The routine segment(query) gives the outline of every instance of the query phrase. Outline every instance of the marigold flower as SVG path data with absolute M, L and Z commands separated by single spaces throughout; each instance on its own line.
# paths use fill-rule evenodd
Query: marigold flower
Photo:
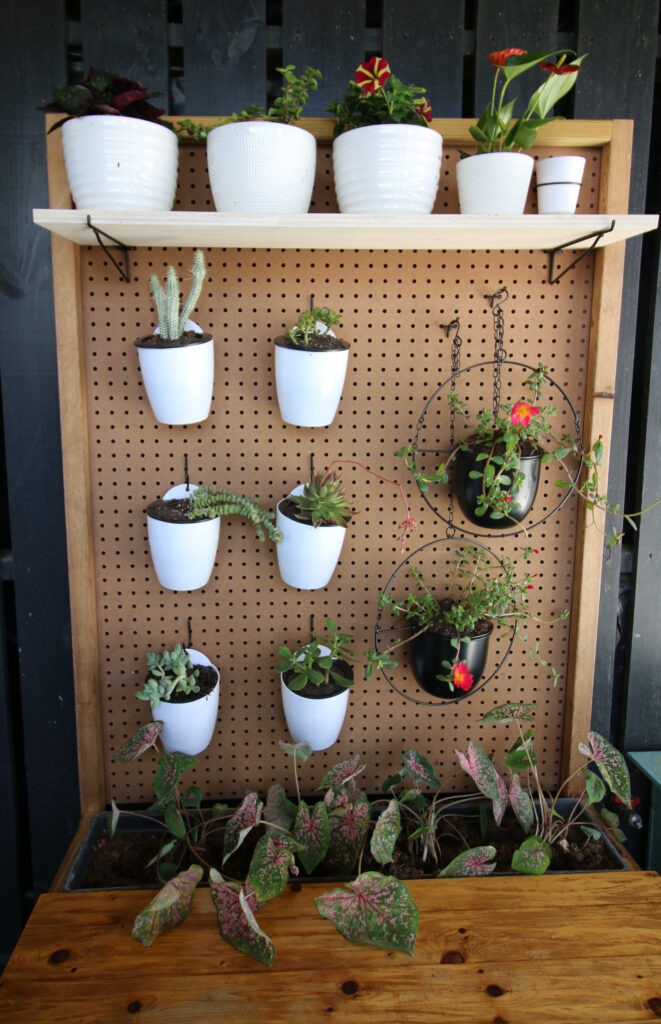
M 519 425 L 525 427 L 529 426 L 533 416 L 540 415 L 540 410 L 536 407 L 524 401 L 519 401 L 513 406 L 510 419 L 512 425 Z
M 511 56 L 518 56 L 523 55 L 528 51 L 518 48 L 509 48 L 488 54 L 488 58 L 495 66 L 503 66 L 508 58 Z
M 416 107 L 416 111 L 420 117 L 421 117 L 429 123 L 431 123 L 432 117 L 432 109 L 427 99 L 421 98 Z
M 580 65 L 559 65 L 549 62 L 540 62 L 540 67 L 556 75 L 562 75 L 577 72 L 580 70 Z
M 466 692 L 472 688 L 473 682 L 473 675 L 469 672 L 466 663 L 460 662 L 453 666 L 453 677 L 452 682 L 454 686 Z
M 368 61 L 360 65 L 355 73 L 355 82 L 361 89 L 363 95 L 368 95 L 383 87 L 391 75 L 389 64 L 381 57 L 373 57 Z

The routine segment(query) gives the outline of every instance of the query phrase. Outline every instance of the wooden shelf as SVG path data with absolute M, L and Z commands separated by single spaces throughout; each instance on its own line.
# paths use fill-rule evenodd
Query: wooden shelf
M 587 248 L 592 242 L 582 238 L 614 227 L 598 241 L 601 246 L 624 240 L 655 229 L 659 223 L 657 215 L 589 215 L 567 216 L 552 215 L 490 216 L 462 215 L 373 215 L 361 214 L 245 215 L 202 212 L 133 213 L 52 209 L 37 209 L 32 212 L 35 223 L 77 244 L 86 245 L 96 244 L 95 234 L 87 224 L 88 214 L 96 228 L 127 246 L 166 246 L 246 248 L 303 249 L 533 250 Z

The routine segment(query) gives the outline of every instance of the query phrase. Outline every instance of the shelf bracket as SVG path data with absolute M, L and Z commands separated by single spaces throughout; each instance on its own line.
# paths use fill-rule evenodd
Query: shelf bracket
M 92 222 L 89 213 L 86 219 L 87 226 L 94 232 L 97 242 L 119 273 L 120 279 L 128 283 L 131 279 L 130 273 L 129 252 L 134 251 L 136 246 L 128 246 L 98 228 Z M 109 249 L 100 236 L 102 235 L 116 246 L 123 253 L 124 261 L 124 266 L 123 268 Z
M 599 230 L 572 240 L 563 246 L 544 250 L 549 257 L 549 267 L 548 284 L 554 285 L 567 273 L 577 265 L 584 258 L 593 251 L 602 237 L 614 230 L 615 224 L 615 218 L 611 223 L 610 227 Z M 555 262 L 556 256 L 562 253 L 565 248 L 570 248 L 580 242 L 589 240 L 592 239 L 592 244 L 581 251 L 577 257 L 562 271 L 554 278 Z

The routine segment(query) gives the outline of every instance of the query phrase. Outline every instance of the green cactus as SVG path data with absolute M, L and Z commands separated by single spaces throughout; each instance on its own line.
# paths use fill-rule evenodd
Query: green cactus
M 206 274 L 206 267 L 202 251 L 195 250 L 192 271 L 192 286 L 188 298 L 180 311 L 179 284 L 174 266 L 169 266 L 167 270 L 165 291 L 155 274 L 150 275 L 150 287 L 159 320 L 159 333 L 164 340 L 175 341 L 183 336 L 187 319 L 197 303 Z

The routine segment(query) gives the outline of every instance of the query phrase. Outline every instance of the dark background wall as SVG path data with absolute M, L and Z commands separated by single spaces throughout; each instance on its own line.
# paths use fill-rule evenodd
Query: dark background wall
M 31 223 L 31 209 L 48 205 L 43 117 L 35 108 L 49 98 L 52 86 L 77 81 L 91 64 L 118 71 L 159 91 L 170 113 L 219 114 L 264 101 L 274 88 L 275 68 L 284 62 L 321 68 L 323 80 L 306 113 L 325 114 L 326 103 L 343 89 L 364 57 L 383 53 L 399 77 L 426 86 L 435 116 L 476 117 L 487 101 L 493 76 L 487 52 L 515 45 L 531 50 L 566 46 L 589 55 L 575 90 L 563 103 L 563 114 L 583 118 L 634 118 L 635 132 L 630 211 L 659 212 L 661 94 L 658 86 L 659 0 L 409 0 L 97 0 L 5 0 L 0 13 L 0 170 L 3 236 L 0 252 L 0 394 L 3 436 L 0 456 L 0 804 L 4 812 L 0 848 L 5 894 L 0 931 L 0 964 L 13 945 L 35 897 L 48 888 L 78 821 L 77 771 L 49 237 Z M 654 749 L 661 745 L 661 670 L 658 639 L 661 614 L 657 566 L 661 544 L 661 514 L 651 513 L 622 550 L 605 548 L 593 714 L 593 727 L 627 749 Z M 661 330 L 658 235 L 628 242 L 609 497 L 633 509 L 661 496 L 660 400 Z

